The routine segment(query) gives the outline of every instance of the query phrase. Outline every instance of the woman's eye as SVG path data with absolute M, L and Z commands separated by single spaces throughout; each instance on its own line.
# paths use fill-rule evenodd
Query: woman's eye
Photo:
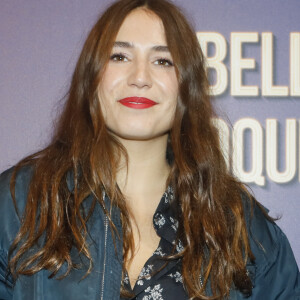
M 110 59 L 111 61 L 120 62 L 124 62 L 128 61 L 128 60 L 125 55 L 121 54 L 115 54 L 111 55 Z
M 156 59 L 155 64 L 161 66 L 169 67 L 173 66 L 173 62 L 171 60 L 163 58 L 157 60 Z

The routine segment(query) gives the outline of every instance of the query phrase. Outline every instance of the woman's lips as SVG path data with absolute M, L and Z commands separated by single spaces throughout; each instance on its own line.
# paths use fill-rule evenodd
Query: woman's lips
M 159 104 L 158 103 L 154 101 L 147 98 L 141 97 L 128 97 L 117 101 L 119 102 L 123 105 L 131 108 L 138 109 L 144 109 L 149 108 L 157 104 Z

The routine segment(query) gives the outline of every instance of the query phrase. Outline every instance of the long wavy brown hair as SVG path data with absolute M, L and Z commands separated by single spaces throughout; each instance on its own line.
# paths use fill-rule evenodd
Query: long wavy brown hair
M 99 203 L 109 217 L 109 211 L 105 208 L 102 198 L 102 191 L 105 190 L 112 203 L 120 209 L 123 229 L 123 240 L 124 262 L 130 253 L 134 253 L 130 217 L 124 197 L 116 185 L 116 175 L 120 155 L 126 155 L 126 151 L 106 128 L 98 97 L 98 86 L 110 56 L 114 41 L 122 22 L 131 11 L 141 7 L 159 16 L 165 28 L 167 43 L 174 61 L 179 83 L 179 94 L 174 124 L 169 134 L 168 154 L 171 168 L 169 182 L 174 188 L 179 209 L 179 226 L 178 237 L 183 243 L 184 249 L 180 255 L 182 259 L 182 270 L 184 285 L 191 299 L 222 299 L 228 296 L 231 288 L 235 288 L 246 294 L 251 294 L 252 285 L 246 271 L 246 264 L 249 259 L 254 259 L 250 249 L 241 196 L 243 186 L 229 174 L 220 147 L 217 130 L 212 123 L 212 119 L 215 115 L 212 107 L 205 67 L 205 61 L 194 31 L 178 8 L 166 0 L 122 0 L 115 3 L 108 8 L 93 27 L 84 45 L 73 75 L 66 103 L 49 146 L 19 162 L 15 169 L 11 182 L 11 191 L 16 206 L 14 194 L 16 174 L 24 165 L 31 165 L 34 169 L 29 188 L 27 205 L 23 214 L 21 227 L 10 249 L 9 269 L 15 278 L 22 274 L 31 275 L 42 269 L 49 269 L 54 277 L 65 262 L 69 266 L 65 276 L 75 267 L 70 255 L 71 248 L 75 247 L 92 262 L 92 258 L 86 241 L 88 220 L 94 209 L 87 215 L 83 215 L 81 207 L 88 195 L 93 194 L 95 203 Z M 68 174 L 72 174 L 74 182 L 74 191 L 70 193 L 66 181 Z M 46 236 L 44 244 L 33 253 L 29 251 L 35 247 L 42 236 Z M 212 297 L 205 294 L 209 284 Z M 86 273 L 91 272 L 92 263 Z

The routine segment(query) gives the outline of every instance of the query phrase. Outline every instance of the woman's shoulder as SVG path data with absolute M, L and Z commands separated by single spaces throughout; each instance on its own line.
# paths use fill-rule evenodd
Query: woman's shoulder
M 15 186 L 14 190 L 16 202 L 15 205 L 11 193 L 11 182 L 13 178 L 15 170 L 15 166 L 3 172 L 0 176 L 0 215 L 1 213 L 0 222 L 0 249 L 4 249 L 8 247 L 14 239 L 19 229 L 20 225 L 20 218 L 24 210 L 26 204 L 29 185 L 32 175 L 33 168 L 30 166 L 26 166 L 21 168 L 16 172 L 15 177 Z
M 292 249 L 286 236 L 281 229 L 268 214 L 268 210 L 252 197 L 243 193 L 242 198 L 244 208 L 244 212 L 248 233 L 251 250 L 256 260 L 248 265 L 248 270 L 254 272 L 254 284 L 253 295 L 258 299 L 263 299 L 265 296 L 269 299 L 300 299 L 300 284 L 300 278 L 299 271 Z
M 242 193 L 242 199 L 244 210 L 244 215 L 248 232 L 251 249 L 257 261 L 268 263 L 275 259 L 281 240 L 285 235 L 279 227 L 275 222 L 273 218 L 268 215 L 269 210 L 260 203 L 253 197 L 245 193 Z

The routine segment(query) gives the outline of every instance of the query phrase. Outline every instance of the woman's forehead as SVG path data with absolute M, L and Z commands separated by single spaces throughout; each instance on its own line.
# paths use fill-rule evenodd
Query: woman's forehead
M 162 22 L 160 18 L 154 13 L 144 8 L 139 8 L 132 11 L 124 20 L 120 28 L 116 37 L 116 42 L 128 42 L 134 46 L 145 45 L 151 46 L 158 45 L 167 45 L 164 27 Z

